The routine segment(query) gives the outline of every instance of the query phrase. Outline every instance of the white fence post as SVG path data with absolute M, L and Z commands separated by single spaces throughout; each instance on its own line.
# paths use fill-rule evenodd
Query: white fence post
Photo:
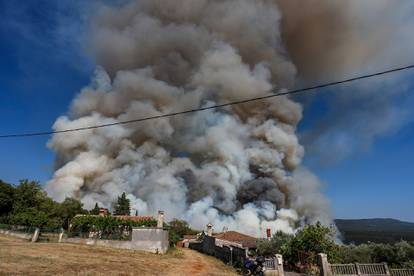
M 31 242 L 36 242 L 38 238 L 40 233 L 40 229 L 38 228 L 36 228 L 34 234 L 33 234 Z
M 63 239 L 64 231 L 63 227 L 62 229 L 61 227 L 61 232 L 59 233 L 58 242 L 59 243 L 61 243 Z
M 360 263 L 355 263 L 355 267 L 357 272 L 357 275 L 361 275 L 362 274 L 361 271 L 359 264 Z
M 391 275 L 388 265 L 385 261 L 383 264 L 384 264 L 384 267 L 387 275 Z
M 318 259 L 320 267 L 320 276 L 332 276 L 332 273 L 329 262 L 328 263 L 327 255 L 323 253 L 319 253 L 318 255 Z
M 284 274 L 283 259 L 282 255 L 278 254 L 276 254 L 275 262 L 275 266 L 278 274 L 278 276 L 284 276 Z

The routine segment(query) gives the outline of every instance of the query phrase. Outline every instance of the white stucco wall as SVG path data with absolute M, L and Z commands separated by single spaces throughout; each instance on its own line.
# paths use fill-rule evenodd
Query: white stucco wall
M 132 250 L 136 250 L 160 254 L 165 254 L 169 248 L 169 244 L 168 231 L 162 229 L 152 228 L 137 228 L 133 229 L 131 241 L 104 240 L 94 239 L 70 238 L 66 238 L 62 239 L 62 242 L 74 243 L 90 245 Z

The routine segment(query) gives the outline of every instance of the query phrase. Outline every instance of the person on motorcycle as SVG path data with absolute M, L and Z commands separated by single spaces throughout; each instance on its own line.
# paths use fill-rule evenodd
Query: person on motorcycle
M 264 264 L 263 266 L 265 259 L 261 256 L 259 256 L 255 257 L 253 253 L 254 252 L 249 252 L 247 257 L 244 263 L 244 275 L 264 275 Z

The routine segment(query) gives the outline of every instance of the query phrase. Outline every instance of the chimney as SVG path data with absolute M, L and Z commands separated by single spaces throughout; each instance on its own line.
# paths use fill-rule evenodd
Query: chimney
M 158 217 L 157 224 L 157 228 L 163 228 L 164 220 L 164 211 L 158 211 Z
M 270 240 L 272 235 L 271 234 L 271 229 L 269 228 L 268 227 L 266 231 L 267 239 Z
M 108 216 L 109 212 L 109 210 L 105 208 L 100 208 L 99 211 L 99 216 L 106 217 L 104 216 Z
M 207 234 L 208 236 L 212 236 L 213 234 L 213 226 L 210 222 L 207 226 Z

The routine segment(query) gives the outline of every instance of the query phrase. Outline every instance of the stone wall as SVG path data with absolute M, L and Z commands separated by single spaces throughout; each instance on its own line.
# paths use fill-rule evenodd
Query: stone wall
M 154 228 L 137 228 L 133 229 L 131 241 L 109 240 L 92 239 L 74 238 L 63 238 L 62 242 L 82 244 L 123 249 L 135 250 L 142 251 L 159 254 L 164 254 L 168 251 L 169 247 L 168 231 L 162 229 Z
M 221 260 L 227 264 L 239 267 L 243 266 L 245 261 L 247 257 L 247 249 L 232 245 L 231 241 L 225 245 L 223 242 L 216 243 L 216 238 L 207 235 L 200 241 L 189 242 L 188 247 L 201 253 L 213 256 Z M 274 276 L 284 276 L 283 259 L 281 255 L 277 255 L 272 258 L 266 259 L 265 266 L 266 268 L 265 275 Z
M 144 248 L 148 251 L 156 253 L 166 253 L 169 248 L 169 232 L 160 228 L 156 228 L 152 229 L 148 228 L 134 228 L 132 234 L 132 243 L 138 248 Z
M 32 239 L 33 235 L 32 233 L 25 233 L 17 232 L 9 230 L 0 230 L 0 234 L 2 234 L 19 238 L 30 240 Z

